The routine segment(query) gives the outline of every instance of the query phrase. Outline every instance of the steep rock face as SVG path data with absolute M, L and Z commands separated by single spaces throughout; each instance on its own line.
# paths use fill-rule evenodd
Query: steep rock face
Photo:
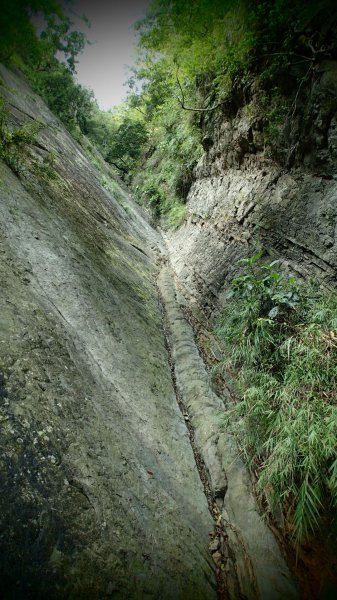
M 184 424 L 175 399 L 164 341 L 154 278 L 156 255 L 161 255 L 161 240 L 122 188 L 109 179 L 116 193 L 111 194 L 100 185 L 101 176 L 51 113 L 21 78 L 1 68 L 1 94 L 5 99 L 11 128 L 39 119 L 43 124 L 36 139 L 15 154 L 16 174 L 1 160 L 0 165 L 1 257 L 0 362 L 0 547 L 1 553 L 0 596 L 7 599 L 67 599 L 138 598 L 210 599 L 215 597 L 214 575 L 206 547 L 212 524 Z M 46 166 L 52 160 L 52 175 Z
M 282 258 L 295 271 L 305 276 L 316 276 L 327 285 L 336 285 L 337 249 L 336 217 L 337 213 L 337 138 L 336 134 L 337 112 L 337 64 L 331 61 L 321 64 L 301 114 L 293 117 L 288 115 L 286 127 L 278 126 L 277 155 L 272 160 L 262 142 L 263 111 L 256 109 L 256 93 L 251 88 L 248 98 L 241 97 L 226 113 L 214 115 L 205 127 L 206 133 L 203 142 L 205 153 L 197 169 L 197 178 L 190 191 L 187 204 L 188 213 L 187 220 L 176 232 L 168 235 L 172 265 L 189 294 L 203 304 L 214 306 L 224 281 L 235 274 L 238 259 L 253 254 L 258 246 L 263 246 L 271 257 Z M 290 106 L 290 113 L 295 113 L 295 105 Z

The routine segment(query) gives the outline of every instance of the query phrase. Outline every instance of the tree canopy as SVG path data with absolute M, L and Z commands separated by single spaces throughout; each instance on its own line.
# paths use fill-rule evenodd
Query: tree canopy
M 135 24 L 139 35 L 138 61 L 130 76 L 128 98 L 119 108 L 105 113 L 99 110 L 92 92 L 77 83 L 73 76 L 76 70 L 76 57 L 86 42 L 84 34 L 73 30 L 71 22 L 57 0 L 19 0 L 5 5 L 0 18 L 0 61 L 14 62 L 24 69 L 38 91 L 75 137 L 83 133 L 89 136 L 109 162 L 115 165 L 125 179 L 132 180 L 138 200 L 149 202 L 158 216 L 169 215 L 172 207 L 175 215 L 183 215 L 183 204 L 193 180 L 195 167 L 202 153 L 202 127 L 216 109 L 222 110 L 235 88 L 247 86 L 256 77 L 265 88 L 266 115 L 275 112 L 272 106 L 284 79 L 292 79 L 293 86 L 304 93 L 303 83 L 321 59 L 335 56 L 337 52 L 337 13 L 334 0 L 243 0 L 196 0 L 192 3 L 181 0 L 153 0 L 144 19 Z M 38 35 L 31 19 L 36 14 L 42 15 L 45 23 L 43 31 Z M 60 62 L 56 57 L 61 52 L 65 58 Z M 265 143 L 269 142 L 266 128 Z
M 86 42 L 85 35 L 73 29 L 73 24 L 57 0 L 18 0 L 6 4 L 1 12 L 0 19 L 0 60 L 10 66 L 15 65 L 22 69 L 31 81 L 36 90 L 41 94 L 51 108 L 75 136 L 77 131 L 86 132 L 88 122 L 92 115 L 98 108 L 93 93 L 77 83 L 74 77 L 76 70 L 76 57 L 83 49 Z M 43 24 L 41 33 L 37 31 L 34 21 L 38 16 Z

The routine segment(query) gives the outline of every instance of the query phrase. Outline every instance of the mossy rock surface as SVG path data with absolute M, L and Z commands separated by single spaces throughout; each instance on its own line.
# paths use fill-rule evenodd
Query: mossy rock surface
M 0 163 L 1 256 L 0 339 L 0 522 L 0 589 L 3 599 L 122 599 L 143 598 L 206 599 L 216 598 L 213 568 L 206 550 L 212 523 L 183 420 L 176 403 L 165 346 L 155 282 L 156 260 L 162 253 L 161 239 L 122 187 L 119 192 L 128 211 L 100 183 L 101 174 L 21 77 L 0 68 L 0 76 L 7 85 L 0 88 L 15 126 L 36 118 L 46 124 L 30 147 L 24 173 L 16 176 L 4 162 Z M 34 162 L 52 151 L 54 177 L 41 177 L 34 169 Z

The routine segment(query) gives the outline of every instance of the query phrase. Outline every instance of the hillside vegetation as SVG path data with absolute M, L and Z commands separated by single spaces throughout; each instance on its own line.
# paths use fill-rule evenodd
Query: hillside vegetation
M 337 12 L 333 1 L 247 0 L 196 0 L 192 5 L 181 0 L 154 0 L 150 5 L 146 18 L 136 24 L 139 35 L 137 65 L 130 76 L 127 100 L 109 112 L 100 111 L 92 92 L 75 82 L 76 57 L 86 43 L 85 35 L 73 30 L 73 25 L 56 0 L 21 1 L 6 6 L 1 18 L 0 60 L 10 65 L 19 66 L 29 77 L 36 89 L 77 140 L 84 134 L 96 144 L 105 158 L 132 187 L 139 201 L 151 207 L 153 215 L 169 225 L 178 225 L 185 216 L 184 204 L 194 177 L 195 168 L 207 144 L 207 125 L 216 111 L 222 113 L 232 109 L 237 93 L 248 93 L 253 80 L 260 87 L 259 106 L 252 107 L 264 114 L 262 138 L 266 147 L 274 147 L 276 154 L 280 126 L 286 119 L 294 116 L 321 60 L 336 57 L 337 47 L 336 36 Z M 33 14 L 40 16 L 46 25 L 39 35 L 30 21 Z M 64 61 L 56 59 L 62 53 Z
M 321 60 L 336 56 L 336 35 L 337 13 L 333 1 L 308 2 L 284 0 L 263 1 L 241 0 L 214 1 L 198 0 L 192 5 L 181 0 L 157 0 L 152 2 L 146 18 L 137 25 L 140 36 L 138 65 L 129 81 L 130 93 L 125 106 L 125 116 L 145 125 L 148 138 L 138 159 L 126 154 L 134 190 L 140 201 L 150 205 L 156 216 L 166 216 L 169 223 L 178 224 L 184 216 L 184 203 L 194 178 L 194 169 L 207 144 L 207 128 L 214 115 L 234 111 L 238 96 L 248 96 L 252 83 L 259 88 L 259 106 L 251 107 L 264 115 L 262 143 L 271 149 L 277 145 L 280 125 L 288 118 L 293 118 Z
M 336 527 L 334 508 L 337 503 L 337 461 L 336 450 L 337 428 L 336 390 L 337 382 L 337 295 L 322 292 L 317 286 L 306 284 L 279 272 L 277 260 L 270 264 L 261 264 L 262 252 L 242 261 L 243 274 L 233 281 L 227 294 L 227 303 L 216 332 L 223 344 L 224 359 L 220 366 L 226 377 L 233 377 L 237 400 L 227 411 L 227 427 L 231 422 L 251 468 L 258 474 L 258 491 L 284 506 L 290 520 L 290 526 L 297 546 L 325 520 L 333 532 Z

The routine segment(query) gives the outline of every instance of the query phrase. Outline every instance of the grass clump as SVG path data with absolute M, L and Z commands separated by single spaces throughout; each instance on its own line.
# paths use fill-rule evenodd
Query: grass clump
M 241 261 L 245 269 L 243 274 L 232 282 L 227 303 L 217 330 L 218 335 L 223 342 L 227 359 L 221 366 L 234 372 L 237 382 L 238 401 L 228 410 L 227 417 L 235 413 L 234 427 L 246 452 L 259 475 L 258 490 L 272 495 L 274 500 L 282 503 L 289 517 L 295 544 L 300 545 L 306 536 L 318 529 L 324 517 L 332 514 L 332 509 L 337 503 L 337 297 L 335 293 L 323 293 L 312 285 L 302 284 L 293 277 L 282 274 L 276 269 L 277 261 L 260 265 L 261 252 L 251 258 Z
M 170 227 L 177 227 L 182 224 L 186 216 L 187 212 L 187 210 L 186 205 L 176 201 L 177 202 L 173 203 L 169 210 L 167 214 L 167 222 Z
M 5 101 L 0 98 L 0 156 L 9 167 L 17 174 L 24 175 L 26 171 L 25 164 L 25 159 L 29 146 L 34 144 L 40 131 L 45 126 L 42 122 L 34 120 L 23 123 L 21 127 L 14 128 L 10 125 L 8 112 Z M 51 165 L 47 161 L 47 166 Z

